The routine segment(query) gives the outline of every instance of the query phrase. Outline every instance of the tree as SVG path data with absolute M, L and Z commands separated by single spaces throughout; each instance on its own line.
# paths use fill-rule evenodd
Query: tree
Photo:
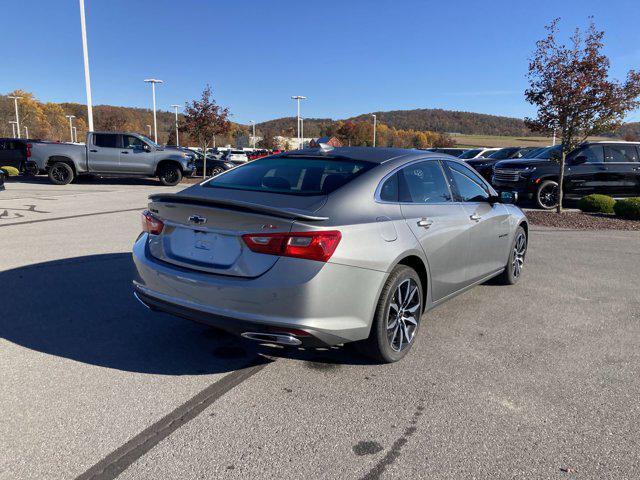
M 638 107 L 640 91 L 640 72 L 629 70 L 625 83 L 608 79 L 609 59 L 602 52 L 604 32 L 596 29 L 592 19 L 585 34 L 578 28 L 570 39 L 570 46 L 559 43 L 557 39 L 559 18 L 546 27 L 547 37 L 536 42 L 536 49 L 530 62 L 528 73 L 529 87 L 525 92 L 526 101 L 537 107 L 537 118 L 525 118 L 525 123 L 531 130 L 549 135 L 557 129 L 562 139 L 562 154 L 559 159 L 560 168 L 557 213 L 562 213 L 563 184 L 566 156 L 569 152 L 591 135 L 613 131 L 621 125 L 626 113 Z
M 215 135 L 223 135 L 229 132 L 231 128 L 231 124 L 228 119 L 229 115 L 229 109 L 220 107 L 212 97 L 212 90 L 209 84 L 204 89 L 200 100 L 194 100 L 190 103 L 186 103 L 184 118 L 184 122 L 180 129 L 186 132 L 195 140 L 202 150 L 204 155 L 203 177 L 206 177 L 206 154 L 207 148 L 213 143 Z
M 277 139 L 275 137 L 277 136 L 270 130 L 265 130 L 261 132 L 261 140 L 257 142 L 257 147 L 269 150 L 275 150 L 279 148 Z
M 96 130 L 119 132 L 130 130 L 127 116 L 123 108 L 107 106 L 101 106 L 101 108 L 96 110 Z

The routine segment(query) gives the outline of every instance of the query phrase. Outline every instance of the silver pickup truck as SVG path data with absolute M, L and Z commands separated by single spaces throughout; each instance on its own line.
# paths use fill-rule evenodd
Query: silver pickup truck
M 33 163 L 32 167 L 40 172 L 48 174 L 49 178 L 54 184 L 63 185 L 70 183 L 78 176 L 88 174 L 107 176 L 135 176 L 158 177 L 163 185 L 172 186 L 178 184 L 184 176 L 192 175 L 195 167 L 195 155 L 179 150 L 163 148 L 144 136 L 134 133 L 88 132 L 85 144 L 56 143 L 52 142 L 32 142 L 30 163 Z

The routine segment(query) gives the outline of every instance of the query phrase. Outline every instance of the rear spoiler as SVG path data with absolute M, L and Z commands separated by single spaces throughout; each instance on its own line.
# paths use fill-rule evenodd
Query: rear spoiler
M 237 200 L 208 198 L 179 194 L 155 194 L 148 197 L 153 202 L 184 204 L 218 207 L 264 214 L 283 218 L 307 220 L 308 221 L 321 221 L 328 220 L 329 217 L 314 215 L 306 211 L 290 208 L 285 208 L 256 204 Z

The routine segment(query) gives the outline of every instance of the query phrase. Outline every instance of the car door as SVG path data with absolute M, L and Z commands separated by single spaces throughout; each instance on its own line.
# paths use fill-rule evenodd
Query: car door
M 640 167 L 639 152 L 637 146 L 633 144 L 621 144 L 610 144 L 605 146 L 605 165 L 609 179 L 609 187 L 606 194 L 615 197 L 640 196 Z
M 450 181 L 454 191 L 455 199 L 460 202 L 465 212 L 465 220 L 470 224 L 469 233 L 469 255 L 467 259 L 467 283 L 471 284 L 505 267 L 507 263 L 509 251 L 509 212 L 503 204 L 490 201 L 492 191 L 486 182 L 469 167 L 461 163 L 450 161 L 445 161 Z
M 611 178 L 604 163 L 604 150 L 602 144 L 593 144 L 579 147 L 570 153 L 566 158 L 564 184 L 564 193 L 566 197 L 576 199 L 591 194 L 607 194 L 611 186 Z
M 120 155 L 122 148 L 120 135 L 113 133 L 93 133 L 91 137 L 90 143 L 87 154 L 89 172 L 100 173 L 119 173 Z
M 151 147 L 140 138 L 134 135 L 124 134 L 122 137 L 122 143 L 123 147 L 120 152 L 120 160 L 119 171 L 131 174 L 148 174 L 153 173 L 153 153 Z
M 405 166 L 398 173 L 399 199 L 403 216 L 409 227 L 421 245 L 427 260 L 430 273 L 432 301 L 437 301 L 465 287 L 468 247 L 468 231 L 470 224 L 462 206 L 454 202 L 450 188 L 445 178 L 441 163 L 437 160 L 425 160 Z

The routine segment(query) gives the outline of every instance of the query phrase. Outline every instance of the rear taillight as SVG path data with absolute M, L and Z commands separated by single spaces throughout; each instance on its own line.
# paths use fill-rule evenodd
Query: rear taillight
M 142 212 L 141 220 L 142 220 L 142 231 L 155 235 L 159 235 L 162 231 L 164 227 L 164 223 L 159 219 L 152 214 L 147 210 Z
M 31 156 L 31 152 L 32 144 L 28 143 L 26 145 L 26 158 L 30 158 Z
M 328 261 L 336 249 L 341 239 L 341 233 L 338 231 L 317 231 L 315 232 L 299 232 L 264 234 L 245 234 L 242 237 L 249 249 L 255 252 L 267 254 L 315 260 L 324 262 Z

